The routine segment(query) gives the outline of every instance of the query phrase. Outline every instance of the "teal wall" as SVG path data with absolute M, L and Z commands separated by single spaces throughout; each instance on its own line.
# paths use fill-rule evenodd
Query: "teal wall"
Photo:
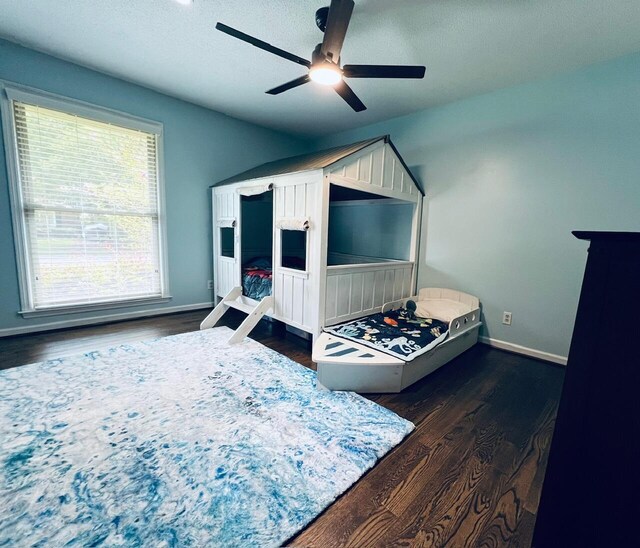
M 213 294 L 205 288 L 212 276 L 211 237 L 208 185 L 268 160 L 304 152 L 304 141 L 232 118 L 40 53 L 0 39 L 0 78 L 164 123 L 164 152 L 170 289 L 173 299 L 164 307 L 171 307 L 210 302 Z M 0 330 L 99 315 L 98 313 L 68 315 L 25 320 L 17 313 L 20 307 L 9 203 L 9 194 L 3 144 L 0 137 Z M 160 307 L 146 306 L 116 309 L 105 313 L 119 313 Z
M 478 296 L 483 304 L 486 336 L 565 357 L 568 353 L 586 257 L 587 243 L 572 238 L 571 229 L 640 231 L 640 53 L 545 80 L 505 89 L 319 140 L 314 144 L 319 148 L 388 133 L 427 192 L 418 285 L 458 288 Z M 500 324 L 503 310 L 513 312 L 513 324 L 509 327 Z M 618 328 L 619 318 L 603 318 L 612 330 Z M 355 88 L 366 102 L 367 83 Z
M 329 208 L 329 217 L 328 238 L 329 242 L 328 251 L 333 252 L 373 257 L 402 260 L 408 260 L 410 256 L 411 233 L 414 205 L 409 203 L 368 203 L 364 205 L 343 205 L 339 203 Z

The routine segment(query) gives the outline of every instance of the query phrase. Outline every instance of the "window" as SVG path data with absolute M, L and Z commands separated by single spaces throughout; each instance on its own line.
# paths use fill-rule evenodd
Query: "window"
M 302 230 L 293 230 L 281 229 L 281 266 L 297 270 L 306 271 L 307 239 L 307 232 Z
M 3 101 L 3 119 L 12 184 L 11 188 L 14 226 L 24 314 L 101 307 L 116 303 L 167 298 L 162 202 L 159 168 L 159 144 L 162 126 L 96 107 L 22 89 L 6 86 Z
M 235 236 L 233 227 L 220 227 L 220 244 L 221 256 L 230 258 L 234 258 L 234 244 Z

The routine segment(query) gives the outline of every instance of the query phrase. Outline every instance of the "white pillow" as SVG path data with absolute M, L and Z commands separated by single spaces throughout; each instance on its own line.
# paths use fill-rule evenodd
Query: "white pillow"
M 428 299 L 416 302 L 416 309 L 415 316 L 423 318 L 432 318 L 440 320 L 449 324 L 453 319 L 471 311 L 470 307 L 463 303 L 446 299 Z

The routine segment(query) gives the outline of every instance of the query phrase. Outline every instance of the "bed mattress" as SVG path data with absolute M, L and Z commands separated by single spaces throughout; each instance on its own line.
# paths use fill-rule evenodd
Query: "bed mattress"
M 442 321 L 430 318 L 414 318 L 406 309 L 399 309 L 375 314 L 359 319 L 325 328 L 325 331 L 341 337 L 375 349 L 405 361 L 410 361 L 430 350 L 446 339 L 449 329 L 449 325 Z

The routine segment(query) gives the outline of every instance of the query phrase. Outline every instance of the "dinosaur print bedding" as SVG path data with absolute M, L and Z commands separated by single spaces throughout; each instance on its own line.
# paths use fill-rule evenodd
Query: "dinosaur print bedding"
M 325 331 L 335 335 L 370 347 L 408 362 L 430 350 L 446 339 L 448 333 L 449 325 L 439 320 L 430 318 L 417 318 L 404 308 L 383 313 L 379 313 L 355 320 L 325 328 Z

